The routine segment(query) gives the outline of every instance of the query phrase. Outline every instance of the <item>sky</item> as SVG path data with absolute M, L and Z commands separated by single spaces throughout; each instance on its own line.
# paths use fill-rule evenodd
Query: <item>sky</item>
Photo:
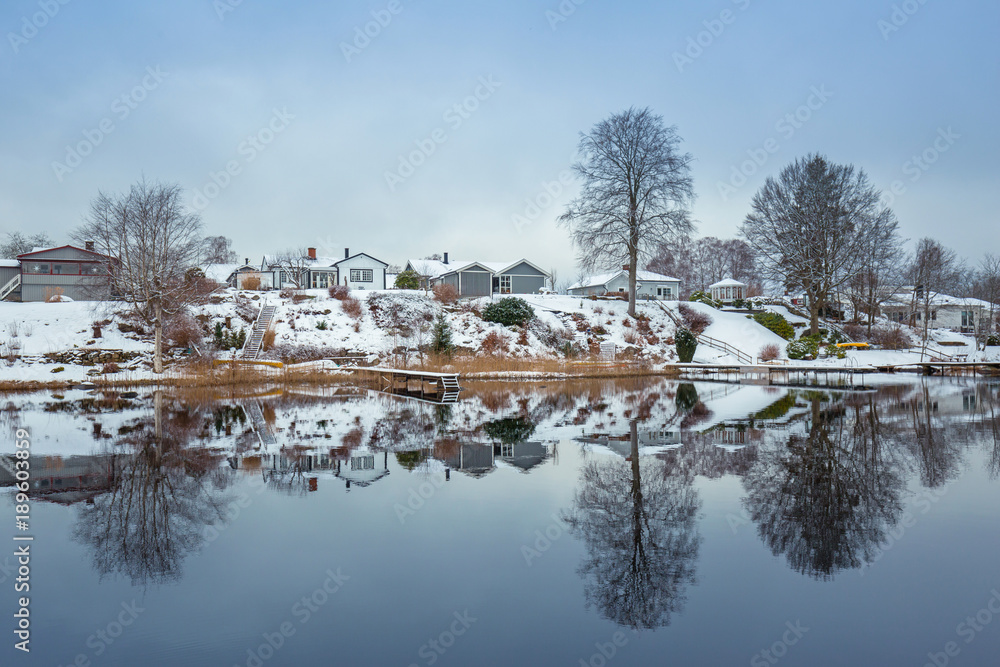
M 239 255 L 257 263 L 265 252 L 312 246 L 322 255 L 365 252 L 391 264 L 446 251 L 458 259 L 502 261 L 524 257 L 567 281 L 576 278 L 576 251 L 557 219 L 578 188 L 570 170 L 581 132 L 626 107 L 648 107 L 677 129 L 683 150 L 692 154 L 697 234 L 734 238 L 758 188 L 792 160 L 814 152 L 863 169 L 896 212 L 904 238 L 935 237 L 974 263 L 986 252 L 1000 253 L 998 226 L 1000 59 L 1000 5 L 993 0 L 844 0 L 833 2 L 734 0 L 612 3 L 606 0 L 511 0 L 495 3 L 412 0 L 343 1 L 181 0 L 162 1 L 8 0 L 0 11 L 0 81 L 0 232 L 44 233 L 65 244 L 99 191 L 120 192 L 141 178 L 181 185 L 190 206 L 202 215 L 206 235 L 228 235 Z

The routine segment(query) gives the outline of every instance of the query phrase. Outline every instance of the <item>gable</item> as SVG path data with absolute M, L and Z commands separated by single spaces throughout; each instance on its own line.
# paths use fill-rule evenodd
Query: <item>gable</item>
M 523 276 L 548 277 L 547 273 L 535 267 L 526 261 L 522 261 L 507 269 L 505 269 L 500 275 L 516 275 Z
M 106 259 L 104 255 L 68 245 L 60 247 L 45 249 L 22 254 L 18 258 L 25 261 L 45 261 L 62 260 L 85 261 L 101 261 Z

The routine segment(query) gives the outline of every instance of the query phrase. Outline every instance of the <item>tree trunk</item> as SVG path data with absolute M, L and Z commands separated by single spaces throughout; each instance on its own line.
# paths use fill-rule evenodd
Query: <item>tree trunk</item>
M 154 323 L 154 373 L 159 374 L 163 373 L 162 346 L 162 306 L 158 298 L 154 305 L 155 310 Z
M 810 332 L 811 335 L 818 335 L 819 331 L 819 324 L 818 324 L 820 304 L 819 299 L 809 295 Z
M 637 225 L 633 222 L 631 226 L 629 249 L 629 300 L 628 313 L 632 318 L 636 318 L 636 283 L 638 258 L 639 236 Z

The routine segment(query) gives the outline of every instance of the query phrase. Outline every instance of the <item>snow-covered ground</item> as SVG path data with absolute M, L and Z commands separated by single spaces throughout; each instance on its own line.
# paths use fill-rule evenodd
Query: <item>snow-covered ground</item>
M 304 290 L 298 304 L 273 292 L 254 293 L 225 290 L 218 299 L 193 311 L 205 335 L 200 349 L 214 349 L 211 331 L 228 317 L 235 332 L 242 327 L 250 334 L 254 312 L 265 304 L 275 305 L 275 349 L 262 353 L 262 358 L 301 359 L 363 354 L 389 361 L 395 351 L 407 350 L 412 362 L 418 349 L 431 343 L 433 319 L 443 313 L 452 330 L 452 343 L 466 353 L 482 353 L 483 343 L 492 334 L 501 338 L 507 356 L 528 359 L 563 359 L 563 345 L 572 341 L 583 353 L 593 351 L 600 342 L 614 343 L 619 354 L 657 366 L 677 360 L 672 341 L 681 316 L 678 302 L 641 302 L 636 305 L 641 321 L 628 316 L 625 301 L 599 300 L 562 295 L 521 295 L 534 309 L 537 319 L 525 332 L 485 321 L 478 314 L 491 300 L 486 298 L 445 307 L 421 291 L 354 291 L 351 296 L 360 302 L 360 312 L 352 316 L 341 301 L 330 297 L 325 290 Z M 50 362 L 43 355 L 68 351 L 99 349 L 141 353 L 141 357 L 123 366 L 114 379 L 135 380 L 153 377 L 149 367 L 153 337 L 119 329 L 125 322 L 112 303 L 82 302 L 0 304 L 0 379 L 6 381 L 52 381 L 79 382 L 90 378 L 103 365 L 89 366 Z M 718 310 L 702 303 L 685 303 L 689 308 L 712 318 L 703 335 L 724 342 L 756 360 L 765 345 L 776 344 L 780 351 L 779 363 L 865 367 L 913 363 L 922 359 L 919 348 L 906 351 L 851 350 L 845 359 L 826 358 L 805 362 L 788 361 L 785 349 L 788 343 L 741 312 Z M 977 353 L 972 338 L 948 331 L 931 331 L 931 347 L 951 355 L 966 355 L 969 360 L 1000 360 L 1000 347 Z M 704 342 L 696 349 L 695 362 L 733 364 L 739 359 Z M 768 306 L 794 323 L 804 321 L 781 306 Z M 93 336 L 93 323 L 104 322 L 101 339 Z M 946 342 L 960 342 L 962 346 L 947 346 Z

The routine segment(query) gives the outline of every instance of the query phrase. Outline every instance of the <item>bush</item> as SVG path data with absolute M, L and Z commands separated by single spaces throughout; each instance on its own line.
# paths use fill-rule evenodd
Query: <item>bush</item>
M 121 370 L 118 365 L 112 362 L 110 362 L 103 365 L 102 372 L 104 374 L 110 374 L 117 373 Z
M 164 329 L 164 337 L 175 346 L 187 348 L 202 341 L 202 333 L 201 324 L 187 313 L 179 313 L 166 322 Z
M 64 291 L 61 287 L 55 286 L 57 287 L 45 287 L 43 298 L 46 303 L 53 303 L 62 301 L 62 297 L 64 296 Z
M 321 320 L 323 321 L 318 322 L 315 329 L 319 330 L 324 331 L 328 329 L 328 324 L 326 320 Z
M 758 356 L 761 362 L 772 361 L 778 359 L 780 355 L 780 349 L 778 345 L 771 343 L 763 346 L 760 350 Z
M 446 305 L 452 305 L 458 300 L 459 296 L 457 288 L 449 284 L 441 283 L 434 286 L 432 291 L 435 300 Z
M 276 338 L 276 332 L 273 327 L 269 327 L 264 333 L 262 340 L 262 350 L 265 351 L 271 350 L 274 346 Z
M 814 337 L 807 336 L 795 341 L 790 342 L 786 349 L 787 354 L 790 359 L 799 360 L 809 358 L 814 358 L 818 355 L 819 341 Z
M 279 292 L 279 296 L 282 298 L 288 299 L 292 298 L 295 294 L 295 290 L 290 287 L 282 287 Z
M 261 279 L 259 274 L 252 274 L 244 277 L 242 283 L 243 289 L 247 290 L 256 291 L 260 289 L 261 285 Z
M 517 297 L 507 297 L 487 305 L 483 310 L 482 316 L 484 320 L 501 324 L 507 326 L 523 326 L 535 317 L 534 312 L 530 305 L 522 299 Z
M 690 363 L 692 360 L 698 345 L 697 339 L 693 333 L 686 329 L 679 329 L 675 335 L 675 342 L 678 358 L 681 363 Z
M 753 314 L 753 319 L 758 323 L 780 336 L 786 340 L 792 340 L 795 336 L 795 332 L 794 328 L 781 314 L 766 311 Z
M 507 353 L 508 338 L 500 332 L 492 331 L 485 337 L 481 346 L 481 351 L 487 354 L 494 355 L 501 355 Z
M 330 297 L 342 301 L 350 298 L 350 291 L 348 287 L 344 285 L 335 284 L 329 286 L 328 293 Z
M 899 326 L 892 327 L 881 327 L 873 328 L 870 337 L 870 342 L 879 346 L 883 349 L 893 350 L 906 349 L 912 346 L 912 342 L 907 332 Z
M 715 300 L 707 293 L 703 291 L 694 291 L 689 298 L 689 301 L 694 302 L 700 302 L 717 309 L 722 307 L 722 302 Z
M 712 317 L 695 309 L 681 302 L 678 307 L 684 326 L 689 330 L 695 334 L 701 334 L 711 325 L 713 321 Z
M 341 304 L 343 312 L 356 320 L 362 318 L 362 306 L 360 301 L 353 297 L 349 296 L 345 299 L 343 299 Z
M 864 325 L 856 323 L 851 323 L 843 326 L 844 333 L 851 339 L 858 342 L 868 342 L 868 334 L 867 329 Z
M 420 288 L 420 277 L 418 273 L 412 270 L 407 270 L 398 274 L 394 282 L 394 287 L 398 289 L 408 289 L 415 290 Z
M 738 298 L 733 300 L 732 304 L 734 308 L 742 309 L 747 306 L 747 302 L 742 298 Z
M 1000 346 L 1000 335 L 996 334 L 991 334 L 986 338 L 985 345 L 988 346 Z

